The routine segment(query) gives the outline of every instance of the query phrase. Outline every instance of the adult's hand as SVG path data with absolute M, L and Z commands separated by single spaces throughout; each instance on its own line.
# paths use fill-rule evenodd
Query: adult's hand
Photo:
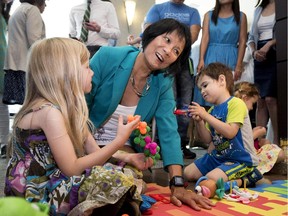
M 197 68 L 197 74 L 199 74 L 204 67 L 205 66 L 204 61 L 205 60 L 199 60 L 199 62 Z
M 261 62 L 265 60 L 266 60 L 266 53 L 265 52 L 260 50 L 256 50 L 254 54 L 254 59 L 259 62 Z
M 194 192 L 190 190 L 187 190 L 183 187 L 176 187 L 172 186 L 171 189 L 171 195 L 170 199 L 173 204 L 180 207 L 183 204 L 187 205 L 193 209 L 200 212 L 201 208 L 208 209 L 208 210 L 212 209 L 215 205 L 211 200 L 206 197 L 199 195 L 198 195 Z
M 101 26 L 96 22 L 86 22 L 85 25 L 86 28 L 91 31 L 96 31 L 98 34 L 101 30 Z

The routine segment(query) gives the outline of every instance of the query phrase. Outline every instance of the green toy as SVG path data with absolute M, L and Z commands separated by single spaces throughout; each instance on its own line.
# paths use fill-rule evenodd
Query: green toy
M 1 215 L 6 216 L 15 216 L 19 215 L 24 216 L 48 216 L 50 208 L 48 204 L 38 203 L 31 203 L 27 201 L 23 198 L 17 197 L 2 197 L 4 198 L 0 198 L 0 209 Z

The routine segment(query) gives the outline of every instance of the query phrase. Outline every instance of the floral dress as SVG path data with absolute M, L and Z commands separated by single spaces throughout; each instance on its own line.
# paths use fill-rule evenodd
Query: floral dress
M 50 215 L 87 215 L 86 212 L 94 211 L 108 205 L 117 205 L 112 208 L 121 208 L 120 203 L 124 203 L 127 197 L 139 205 L 142 200 L 139 191 L 136 186 L 133 171 L 111 163 L 107 163 L 102 166 L 95 166 L 91 169 L 87 169 L 82 175 L 70 177 L 61 172 L 54 159 L 46 137 L 42 130 L 22 129 L 16 127 L 16 135 L 12 138 L 13 154 L 8 164 L 5 182 L 5 195 L 22 197 L 31 202 L 35 202 L 46 203 L 50 205 Z

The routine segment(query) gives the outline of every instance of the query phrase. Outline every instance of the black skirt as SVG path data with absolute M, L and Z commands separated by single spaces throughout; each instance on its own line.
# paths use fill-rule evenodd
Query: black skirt
M 278 98 L 277 97 L 277 68 L 276 55 L 276 51 L 274 48 L 270 48 L 266 56 L 266 60 L 259 62 L 255 60 L 254 61 L 254 75 L 255 83 L 259 89 L 261 98 L 270 97 Z M 257 48 L 258 50 L 264 46 L 269 40 L 258 41 Z
M 25 74 L 27 74 L 23 71 L 17 71 L 9 70 L 5 70 L 4 81 L 4 89 L 2 102 L 5 104 L 12 105 L 17 104 L 22 105 L 24 101 L 25 95 Z

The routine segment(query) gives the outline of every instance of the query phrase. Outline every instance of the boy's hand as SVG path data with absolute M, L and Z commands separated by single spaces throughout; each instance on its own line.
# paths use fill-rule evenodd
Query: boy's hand
M 192 118 L 196 121 L 199 122 L 203 120 L 205 118 L 203 118 L 207 112 L 204 107 L 201 107 L 198 103 L 194 102 L 193 101 L 189 107 L 188 106 L 188 111 L 191 116 L 192 114 Z

